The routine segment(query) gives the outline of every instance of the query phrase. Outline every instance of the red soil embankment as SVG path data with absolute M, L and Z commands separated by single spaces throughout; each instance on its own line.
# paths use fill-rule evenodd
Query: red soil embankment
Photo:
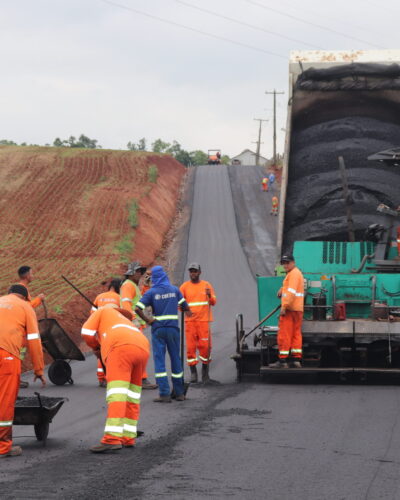
M 146 264 L 154 262 L 163 245 L 163 240 L 175 217 L 180 185 L 186 169 L 171 157 L 149 153 L 121 151 L 42 147 L 5 147 L 0 147 L 0 292 L 4 294 L 17 279 L 16 271 L 20 265 L 30 265 L 34 270 L 35 279 L 30 289 L 32 297 L 41 292 L 46 294 L 50 317 L 55 317 L 76 342 L 80 342 L 79 329 L 90 308 L 60 277 L 64 274 L 92 299 L 102 290 L 100 283 L 107 277 L 120 275 L 128 261 L 139 260 Z M 40 307 L 37 311 L 39 319 L 43 314 Z

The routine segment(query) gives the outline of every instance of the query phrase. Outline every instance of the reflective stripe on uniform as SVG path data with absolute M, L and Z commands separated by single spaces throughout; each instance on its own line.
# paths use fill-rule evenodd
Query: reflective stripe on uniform
M 82 335 L 95 336 L 97 332 L 96 330 L 91 330 L 86 328 L 82 328 L 81 331 L 81 333 Z
M 136 307 L 138 307 L 143 310 L 147 307 L 141 302 L 139 300 L 136 305 Z
M 13 421 L 0 421 L 0 427 L 5 427 L 12 426 Z
M 298 297 L 304 297 L 304 293 L 302 293 L 296 292 L 296 290 L 292 288 L 288 288 L 287 290 L 293 294 Z
M 166 377 L 167 377 L 167 372 L 162 372 L 158 373 L 155 373 L 155 378 Z
M 179 300 L 178 304 L 180 304 L 184 302 L 185 302 L 186 299 L 185 298 L 181 298 L 183 299 Z
M 134 403 L 139 404 L 141 396 L 141 387 L 130 383 L 126 381 L 112 381 L 107 384 L 107 390 L 106 399 L 108 403 L 115 402 L 122 402 L 129 401 Z
M 133 330 L 140 333 L 140 330 L 137 328 L 133 326 L 124 324 L 117 324 L 113 326 L 112 325 L 112 329 L 119 328 L 125 328 Z
M 291 349 L 291 352 L 294 353 L 302 353 L 302 349 Z
M 178 315 L 164 315 L 162 316 L 154 316 L 154 317 L 157 321 L 172 320 L 178 320 Z
M 190 306 L 198 306 L 209 305 L 209 302 L 207 301 L 205 302 L 195 302 L 187 304 Z
M 120 302 L 127 302 L 125 301 L 129 302 L 132 300 L 129 298 L 125 298 L 120 300 L 122 301 Z
M 97 368 L 97 372 L 100 373 L 104 373 L 104 372 L 103 368 Z
M 279 354 L 282 355 L 289 355 L 289 351 L 279 351 Z
M 187 363 L 189 363 L 193 362 L 198 361 L 198 360 L 197 356 L 196 358 L 190 358 L 192 359 L 187 358 Z
M 210 358 L 205 358 L 200 355 L 199 356 L 200 360 L 205 361 L 206 362 L 210 360 Z
M 40 338 L 39 333 L 29 333 L 31 334 L 27 334 L 27 340 L 33 340 L 38 339 Z
M 176 378 L 182 378 L 183 376 L 183 372 L 181 372 L 177 374 L 171 373 L 171 377 Z
M 119 418 L 107 418 L 106 421 L 104 433 L 113 435 L 117 437 L 122 437 L 123 433 L 123 419 Z
M 132 419 L 126 418 L 124 418 L 123 429 L 123 433 L 124 437 L 135 438 L 137 435 L 137 421 Z

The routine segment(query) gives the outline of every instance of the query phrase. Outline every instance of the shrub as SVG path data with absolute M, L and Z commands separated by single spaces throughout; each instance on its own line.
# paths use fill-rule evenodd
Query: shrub
M 128 218 L 129 223 L 132 228 L 136 228 L 138 226 L 139 222 L 139 205 L 136 199 L 134 199 L 131 203 L 129 207 L 129 211 Z
M 149 182 L 154 183 L 158 182 L 157 181 L 158 175 L 158 169 L 156 165 L 153 164 L 149 166 L 148 171 L 148 178 Z

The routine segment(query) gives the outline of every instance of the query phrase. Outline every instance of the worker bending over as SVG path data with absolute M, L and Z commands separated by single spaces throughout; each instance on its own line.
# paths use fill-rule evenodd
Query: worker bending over
M 132 323 L 132 313 L 116 306 L 115 304 L 109 304 L 100 308 L 92 314 L 84 324 L 81 331 L 82 336 L 88 346 L 92 348 L 96 356 L 102 359 L 107 371 L 107 394 L 108 412 L 103 437 L 100 444 L 89 448 L 94 453 L 100 453 L 118 450 L 124 447 L 134 447 L 140 411 L 140 406 L 142 375 L 149 357 L 150 348 L 148 340 Z
M 27 342 L 32 361 L 35 375 L 34 380 L 41 379 L 43 387 L 46 383 L 43 373 L 44 364 L 42 348 L 36 315 L 28 301 L 28 292 L 25 286 L 19 285 L 14 285 L 8 290 L 10 294 L 0 297 L 0 457 L 21 455 L 22 451 L 21 446 L 12 446 L 12 427 L 15 403 L 17 398 L 21 371 L 21 350 Z
M 108 304 L 113 304 L 118 307 L 120 306 L 120 279 L 116 278 L 111 280 L 108 286 L 108 291 L 100 294 L 96 297 L 93 303 L 95 307 L 92 307 L 91 312 L 95 312 L 98 308 L 103 307 Z M 100 387 L 106 387 L 107 384 L 106 379 L 106 375 L 104 372 L 104 367 L 100 359 L 98 359 L 97 366 L 97 376 Z
M 264 192 L 267 192 L 268 190 L 268 185 L 269 181 L 268 177 L 264 177 L 262 180 L 262 188 Z
M 277 196 L 275 195 L 273 196 L 272 197 L 272 203 L 271 210 L 270 214 L 273 215 L 277 216 L 278 215 L 279 201 Z
M 33 308 L 36 308 L 40 306 L 45 298 L 45 295 L 42 293 L 35 298 L 31 298 L 29 291 L 28 285 L 33 281 L 33 275 L 32 268 L 28 266 L 21 266 L 18 270 L 19 284 L 25 286 L 28 291 L 28 300 Z
M 120 289 L 121 301 L 121 307 L 126 310 L 132 313 L 133 317 L 133 322 L 137 328 L 143 331 L 146 325 L 144 321 L 136 317 L 135 310 L 136 305 L 142 297 L 142 293 L 139 287 L 140 280 L 146 271 L 146 267 L 141 265 L 139 262 L 132 262 L 125 273 L 125 279 L 122 284 Z M 157 389 L 157 385 L 151 383 L 148 379 L 146 368 L 143 374 L 142 388 L 149 390 Z
M 198 383 L 197 363 L 198 364 L 197 350 L 199 353 L 199 357 L 202 364 L 202 382 L 206 383 L 210 381 L 209 374 L 209 364 L 211 361 L 211 352 L 212 344 L 210 323 L 213 321 L 211 306 L 216 305 L 216 297 L 212 285 L 208 282 L 200 279 L 201 271 L 201 266 L 197 263 L 193 263 L 188 266 L 190 280 L 182 284 L 180 288 L 181 292 L 192 312 L 192 316 L 186 316 L 185 321 L 185 329 L 187 352 L 187 362 L 190 367 L 191 373 L 191 383 Z
M 171 362 L 171 374 L 174 393 L 177 401 L 184 401 L 183 367 L 180 356 L 180 334 L 178 322 L 178 306 L 190 314 L 190 309 L 178 288 L 170 284 L 168 277 L 162 266 L 154 266 L 151 272 L 152 286 L 143 296 L 136 306 L 136 312 L 145 322 L 152 326 L 152 344 L 155 369 L 155 375 L 159 388 L 159 396 L 153 402 L 167 403 L 172 402 L 165 361 L 166 350 L 168 350 Z M 152 307 L 153 317 L 149 318 L 143 313 L 147 306 Z
M 277 339 L 279 352 L 279 361 L 269 366 L 276 368 L 288 368 L 288 360 L 290 354 L 292 358 L 291 366 L 294 368 L 301 368 L 302 350 L 302 335 L 301 330 L 303 317 L 304 303 L 304 279 L 300 270 L 296 267 L 293 255 L 284 255 L 281 259 L 281 263 L 287 273 L 282 286 L 277 295 L 281 298 L 281 306 Z

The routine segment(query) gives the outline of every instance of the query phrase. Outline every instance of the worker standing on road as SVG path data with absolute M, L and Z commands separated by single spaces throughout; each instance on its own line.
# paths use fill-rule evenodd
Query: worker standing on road
M 122 308 L 132 313 L 133 317 L 133 322 L 137 328 L 143 331 L 146 325 L 144 321 L 137 317 L 134 311 L 137 303 L 138 303 L 142 296 L 139 284 L 142 277 L 146 271 L 146 267 L 141 265 L 139 262 L 132 262 L 125 273 L 125 279 L 122 284 L 120 289 L 121 303 Z M 142 387 L 143 389 L 152 390 L 157 389 L 157 385 L 151 383 L 148 379 L 147 371 L 145 370 L 143 374 Z
M 110 281 L 108 288 L 108 291 L 100 294 L 96 297 L 93 303 L 96 307 L 92 307 L 91 312 L 95 312 L 98 308 L 102 307 L 108 304 L 115 304 L 118 308 L 120 305 L 120 294 L 119 296 L 121 280 L 117 278 L 115 278 Z M 100 387 L 106 387 L 107 383 L 103 365 L 100 359 L 98 359 L 97 368 L 97 376 Z
M 104 433 L 100 444 L 89 448 L 94 453 L 100 453 L 118 450 L 124 446 L 133 448 L 137 434 L 137 424 L 139 420 L 142 376 L 149 357 L 150 348 L 148 340 L 132 323 L 132 313 L 110 303 L 96 310 L 82 326 L 81 334 L 88 346 L 92 348 L 96 356 L 102 359 L 107 371 L 107 396 L 108 410 Z
M 262 188 L 264 192 L 267 192 L 268 190 L 268 185 L 269 181 L 268 177 L 263 177 L 262 182 Z
M 174 392 L 177 401 L 184 401 L 183 367 L 180 355 L 180 334 L 178 320 L 178 305 L 190 315 L 190 308 L 178 288 L 170 284 L 168 277 L 162 266 L 154 266 L 151 272 L 152 286 L 143 296 L 136 306 L 136 312 L 144 321 L 152 326 L 152 344 L 155 369 L 155 376 L 159 386 L 159 396 L 153 402 L 167 403 L 172 402 L 165 361 L 166 350 L 168 350 L 171 362 L 171 374 Z M 153 318 L 148 318 L 144 313 L 144 309 L 149 306 L 152 308 Z
M 202 363 L 202 382 L 206 383 L 210 381 L 209 374 L 209 364 L 211 361 L 211 352 L 212 344 L 210 324 L 213 320 L 211 306 L 215 306 L 216 302 L 216 296 L 212 286 L 208 281 L 200 280 L 201 270 L 201 266 L 197 263 L 191 263 L 188 268 L 190 280 L 181 285 L 180 290 L 192 312 L 192 316 L 185 318 L 185 330 L 187 350 L 187 362 L 190 367 L 191 373 L 191 383 L 198 383 L 197 363 L 198 365 L 197 350 L 199 353 L 199 357 Z
M 9 290 L 9 294 L 0 298 L 0 457 L 21 455 L 22 451 L 21 447 L 12 445 L 12 426 L 14 415 L 14 408 L 18 393 L 21 370 L 21 350 L 27 341 L 33 365 L 35 375 L 34 380 L 41 379 L 43 387 L 46 383 L 43 373 L 44 364 L 42 348 L 36 315 L 28 301 L 28 292 L 25 286 L 19 285 L 13 285 Z
M 288 368 L 288 360 L 290 354 L 292 358 L 291 366 L 295 368 L 301 368 L 302 350 L 302 335 L 301 331 L 304 306 L 304 279 L 300 270 L 296 267 L 293 255 L 284 255 L 281 259 L 281 263 L 287 273 L 282 286 L 277 295 L 281 298 L 281 305 L 278 334 L 277 338 L 279 351 L 279 361 L 268 366 L 275 368 Z
M 272 197 L 272 203 L 271 210 L 270 214 L 273 215 L 277 216 L 278 215 L 279 203 L 278 197 L 275 195 L 273 196 Z
M 31 304 L 34 309 L 40 306 L 45 298 L 45 295 L 42 293 L 35 298 L 31 298 L 29 291 L 28 285 L 33 281 L 33 274 L 31 266 L 21 266 L 18 270 L 18 275 L 20 280 L 19 283 L 27 288 L 28 292 L 28 300 Z
M 275 181 L 275 177 L 274 173 L 271 172 L 268 177 L 269 179 L 269 184 L 272 188 L 272 184 L 273 185 Z

